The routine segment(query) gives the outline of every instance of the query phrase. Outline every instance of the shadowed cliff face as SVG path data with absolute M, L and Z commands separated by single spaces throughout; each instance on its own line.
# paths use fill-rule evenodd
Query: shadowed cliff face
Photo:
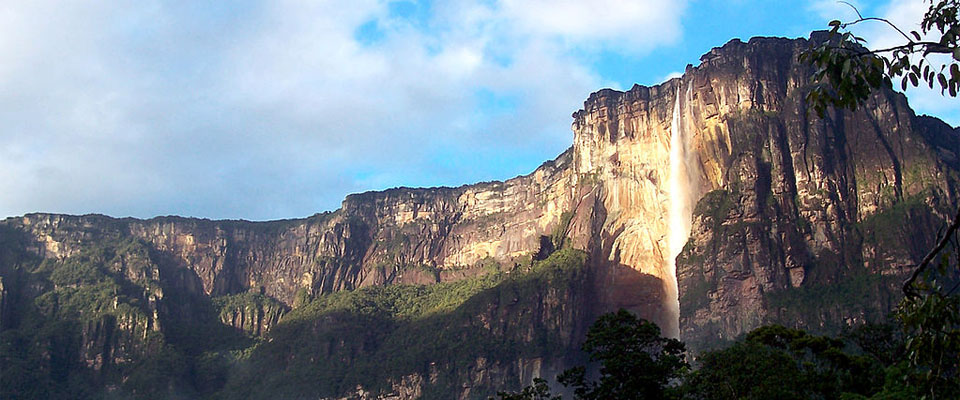
M 543 257 L 564 244 L 588 253 L 587 294 L 577 293 L 583 323 L 564 325 L 580 332 L 598 312 L 628 308 L 688 342 L 694 350 L 712 347 L 764 323 L 776 322 L 808 329 L 831 329 L 876 318 L 895 302 L 896 284 L 905 267 L 916 262 L 933 241 L 936 229 L 957 205 L 960 132 L 933 118 L 914 116 L 902 95 L 880 90 L 859 112 L 831 112 L 823 119 L 807 114 L 804 100 L 811 70 L 795 60 L 809 41 L 757 37 L 748 43 L 735 40 L 702 56 L 699 67 L 688 66 L 683 76 L 653 87 L 635 86 L 626 93 L 607 89 L 591 94 L 580 111 L 573 113 L 573 147 L 530 174 L 512 179 L 452 188 L 400 189 L 349 195 L 339 210 L 303 219 L 267 222 L 215 221 L 170 217 L 146 220 L 38 214 L 6 219 L 0 234 L 17 236 L 17 251 L 48 260 L 66 260 L 105 240 L 133 240 L 149 249 L 151 278 L 164 288 L 199 298 L 217 297 L 221 322 L 260 335 L 271 329 L 300 298 L 377 285 L 450 282 L 488 273 L 490 264 L 509 267 Z M 0 322 L 10 325 L 12 304 L 36 289 L 17 288 L 18 274 L 0 275 Z M 190 310 L 164 310 L 162 305 L 144 308 L 184 318 L 190 318 Z M 163 323 L 148 315 L 137 333 Z M 15 265 L 18 256 L 4 256 L 5 266 Z M 162 291 L 151 301 L 164 303 Z
M 636 86 L 626 93 L 606 89 L 593 94 L 574 116 L 574 167 L 579 177 L 599 181 L 598 202 L 606 213 L 597 235 L 601 241 L 597 262 L 636 270 L 664 282 L 662 295 L 669 298 L 641 315 L 653 316 L 669 333 L 671 285 L 669 238 L 676 230 L 682 238 L 687 228 L 668 216 L 677 202 L 693 202 L 689 240 L 677 260 L 681 337 L 695 349 L 711 347 L 765 323 L 777 322 L 809 329 L 831 329 L 876 318 L 895 303 L 895 284 L 905 267 L 915 264 L 933 242 L 934 233 L 956 204 L 958 138 L 956 130 L 932 118 L 915 116 L 901 95 L 881 90 L 858 112 L 832 112 L 823 120 L 807 113 L 804 101 L 811 70 L 796 60 L 808 41 L 757 37 L 746 43 L 735 40 L 704 55 L 700 66 L 688 68 L 684 76 L 651 88 Z M 672 160 L 687 167 L 683 199 L 670 192 L 671 128 L 676 125 L 683 134 L 682 160 Z M 853 293 L 851 301 L 814 300 L 812 294 L 831 286 L 839 290 L 867 279 L 866 293 Z M 618 286 L 614 277 L 600 286 L 618 290 L 607 297 L 652 296 L 654 291 Z
M 902 95 L 881 90 L 858 112 L 832 112 L 823 119 L 807 114 L 804 99 L 810 68 L 795 61 L 807 43 L 780 39 L 754 39 L 747 43 L 734 41 L 703 56 L 701 66 L 688 70 L 683 83 L 692 87 L 687 126 L 702 171 L 697 191 L 703 194 L 695 208 L 691 238 L 678 263 L 681 300 L 681 336 L 695 348 L 709 347 L 765 323 L 775 322 L 815 330 L 828 330 L 877 318 L 895 302 L 896 287 L 905 268 L 915 264 L 932 244 L 936 230 L 956 207 L 957 151 L 960 147 L 955 130 L 940 122 L 914 116 Z

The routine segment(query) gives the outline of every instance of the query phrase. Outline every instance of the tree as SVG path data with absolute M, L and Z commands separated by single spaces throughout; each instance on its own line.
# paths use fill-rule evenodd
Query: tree
M 679 395 L 672 383 L 676 383 L 689 366 L 685 359 L 685 347 L 679 340 L 662 337 L 660 329 L 651 322 L 639 318 L 621 308 L 618 312 L 605 314 L 599 317 L 589 330 L 582 349 L 589 354 L 590 360 L 600 364 L 598 380 L 588 380 L 587 368 L 582 366 L 569 369 L 558 376 L 558 381 L 565 386 L 574 389 L 575 399 L 591 400 L 646 399 L 660 399 L 675 398 Z M 501 392 L 497 394 L 501 400 L 558 400 L 560 396 L 552 397 L 544 380 L 535 380 L 535 385 L 517 393 Z
M 684 385 L 684 397 L 690 399 L 732 400 L 741 399 L 804 399 L 797 378 L 801 372 L 787 352 L 754 343 L 737 342 L 724 349 L 705 353 L 699 357 L 699 369 L 689 376 Z
M 936 271 L 931 271 L 924 279 L 918 280 L 918 289 L 922 295 L 905 298 L 897 312 L 897 316 L 905 330 L 906 366 L 901 375 L 902 383 L 917 388 L 923 399 L 942 399 L 955 398 L 960 392 L 960 295 L 957 291 L 960 281 L 953 275 L 955 282 L 946 287 L 935 275 L 945 276 L 947 267 L 947 262 L 942 260 Z
M 830 22 L 830 38 L 801 55 L 801 61 L 809 61 L 815 65 L 814 86 L 807 96 L 809 103 L 822 117 L 828 105 L 852 110 L 865 103 L 874 89 L 891 86 L 894 79 L 900 78 L 900 87 L 904 90 L 910 85 L 916 87 L 925 82 L 931 89 L 936 85 L 944 92 L 955 98 L 960 90 L 960 46 L 960 23 L 958 19 L 959 0 L 930 0 L 931 5 L 920 24 L 920 31 L 905 32 L 888 20 L 874 17 L 863 17 L 857 9 L 848 3 L 858 15 L 858 19 L 847 22 L 836 20 Z M 872 49 L 865 48 L 866 40 L 854 34 L 848 29 L 865 22 L 875 22 L 884 24 L 904 38 L 905 42 L 888 48 Z M 950 55 L 952 61 L 943 63 L 938 69 L 927 57 L 932 54 Z M 940 36 L 937 40 L 926 39 L 929 35 Z
M 839 398 L 870 395 L 879 390 L 883 377 L 879 373 L 881 365 L 869 356 L 848 354 L 845 350 L 846 342 L 835 338 L 811 335 L 799 330 L 776 325 L 759 327 L 748 334 L 745 338 L 724 349 L 705 353 L 699 359 L 700 369 L 689 375 L 684 384 L 684 399 L 786 399 Z
M 574 388 L 577 399 L 658 399 L 671 397 L 668 388 L 669 382 L 680 377 L 682 372 L 689 367 L 685 359 L 685 345 L 678 340 L 661 337 L 660 330 L 655 324 L 636 317 L 628 311 L 621 309 L 617 312 L 603 315 L 593 324 L 582 347 L 590 356 L 590 360 L 600 362 L 599 379 L 588 383 L 584 367 L 580 367 L 565 371 L 558 379 L 563 385 Z
M 534 378 L 533 385 L 525 388 L 520 392 L 498 392 L 499 400 L 561 400 L 561 395 L 553 396 L 550 391 L 547 381 L 541 378 Z

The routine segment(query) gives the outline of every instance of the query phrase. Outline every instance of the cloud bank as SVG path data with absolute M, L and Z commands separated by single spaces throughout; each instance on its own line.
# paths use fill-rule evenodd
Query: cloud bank
M 88 1 L 7 0 L 0 11 L 0 217 L 36 212 L 91 213 L 143 217 L 172 214 L 213 218 L 275 219 L 305 216 L 336 208 L 347 193 L 401 186 L 457 185 L 524 174 L 563 151 L 571 143 L 570 115 L 592 91 L 611 84 L 597 60 L 640 60 L 648 53 L 682 47 L 682 35 L 701 22 L 685 20 L 686 10 L 699 4 L 666 0 L 499 0 L 303 2 L 247 0 L 228 4 L 155 0 L 120 4 Z M 958 124 L 956 103 L 930 93 L 909 93 L 913 106 Z M 916 19 L 916 4 L 896 1 L 868 10 L 910 23 Z M 834 1 L 810 1 L 808 11 L 834 17 L 847 11 Z M 870 40 L 882 44 L 884 32 L 878 31 Z
M 129 3 L 26 1 L 13 0 L 0 7 L 0 180 L 0 214 L 7 216 L 39 211 L 146 217 L 175 214 L 215 218 L 269 219 L 302 216 L 337 207 L 345 193 L 404 185 L 456 185 L 526 173 L 570 145 L 569 114 L 604 80 L 589 69 L 589 56 L 603 50 L 641 53 L 679 38 L 684 3 L 666 0 L 577 2 L 455 0 L 447 2 L 393 2 L 364 0 L 349 2 L 247 1 L 229 5 L 152 1 Z

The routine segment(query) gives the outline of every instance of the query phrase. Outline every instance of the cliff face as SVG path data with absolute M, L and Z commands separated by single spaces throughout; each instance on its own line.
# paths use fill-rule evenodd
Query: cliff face
M 253 350 L 250 365 L 268 362 L 272 371 L 250 369 L 230 378 L 222 395 L 229 398 L 286 398 L 317 397 L 366 399 L 383 398 L 407 398 L 468 399 L 485 398 L 499 390 L 527 385 L 534 377 L 552 377 L 578 358 L 575 350 L 583 335 L 589 302 L 584 253 L 566 248 L 535 264 L 532 271 L 525 274 L 516 269 L 506 276 L 494 273 L 490 276 L 469 278 L 459 282 L 440 284 L 424 291 L 396 286 L 344 294 L 348 304 L 355 304 L 362 309 L 349 312 L 354 307 L 318 302 L 292 311 L 289 318 L 269 333 L 270 340 Z M 433 310 L 422 313 L 423 308 L 402 306 L 413 303 L 427 307 L 437 295 L 462 293 L 465 288 L 485 281 L 488 287 L 477 292 L 450 311 Z M 407 318 L 395 318 L 384 312 L 368 309 L 371 301 L 390 302 L 390 297 L 401 303 L 382 307 L 387 309 L 396 308 Z M 370 292 L 404 291 L 402 296 L 364 296 Z M 282 386 L 270 381 L 281 375 Z
M 168 387 L 189 392 L 226 383 L 223 356 L 208 356 L 248 346 L 237 333 L 274 340 L 277 335 L 267 336 L 291 309 L 335 293 L 394 284 L 434 284 L 465 281 L 525 268 L 564 245 L 566 234 L 578 230 L 570 223 L 581 187 L 573 183 L 570 151 L 538 168 L 534 173 L 509 180 L 454 188 L 412 189 L 403 188 L 347 196 L 340 210 L 298 220 L 264 222 L 216 221 L 169 217 L 146 220 L 118 219 L 97 215 L 78 216 L 33 214 L 1 221 L 0 251 L 10 251 L 0 271 L 4 286 L 0 291 L 2 330 L 45 324 L 62 317 L 81 326 L 76 338 L 81 348 L 38 341 L 36 345 L 58 348 L 67 370 L 85 367 L 102 382 L 137 382 L 126 378 L 152 363 L 171 361 L 166 347 L 188 359 L 190 368 L 211 374 L 212 384 L 199 385 L 180 376 L 163 377 Z M 383 376 L 401 389 L 416 383 L 415 393 L 437 393 L 439 386 L 466 399 L 491 394 L 498 388 L 518 386 L 536 376 L 562 370 L 566 352 L 576 350 L 593 309 L 578 288 L 543 293 L 523 291 L 541 300 L 517 299 L 500 307 L 475 311 L 474 316 L 485 323 L 484 343 L 515 342 L 512 348 L 542 349 L 544 354 L 521 352 L 519 358 L 492 357 L 487 350 L 470 352 L 470 364 L 445 365 L 446 355 L 428 352 L 441 378 L 413 367 L 397 376 Z M 318 351 L 310 360 L 376 358 L 380 352 L 378 342 L 402 333 L 380 333 L 361 347 L 336 350 L 341 338 L 330 338 L 328 351 Z M 315 328 L 295 341 L 323 341 L 328 321 L 321 317 Z M 56 277 L 73 273 L 93 278 L 60 282 Z M 6 318 L 11 298 L 18 303 L 16 318 Z M 12 279 L 24 289 L 11 297 L 9 286 Z M 457 381 L 472 381 L 474 390 L 453 387 Z M 124 260 L 136 260 L 136 268 L 128 268 Z M 464 289 L 462 296 L 475 296 L 477 291 Z M 340 378 L 348 382 L 359 375 L 352 373 Z M 533 285 L 549 289 L 550 280 Z M 468 298 L 452 298 L 445 302 L 460 303 Z M 428 341 L 435 331 L 420 333 Z M 399 326 L 391 320 L 382 330 Z M 327 369 L 350 372 L 337 365 Z M 26 356 L 42 360 L 45 354 Z M 75 327 L 64 330 L 70 338 Z
M 636 86 L 625 93 L 607 89 L 592 94 L 573 116 L 573 148 L 524 177 L 454 188 L 396 189 L 347 196 L 340 210 L 303 219 L 267 222 L 215 221 L 168 217 L 147 220 L 37 214 L 2 220 L 0 292 L 0 329 L 20 323 L 13 307 L 52 289 L 26 279 L 19 266 L 29 259 L 62 264 L 107 241 L 128 241 L 146 249 L 145 268 L 110 267 L 148 289 L 128 296 L 139 320 L 84 328 L 84 348 L 114 348 L 127 341 L 86 332 L 124 331 L 129 338 L 198 317 L 197 304 L 207 304 L 221 324 L 261 336 L 283 321 L 285 314 L 308 299 L 353 289 L 405 283 L 428 284 L 459 281 L 527 264 L 565 246 L 583 250 L 589 255 L 582 286 L 544 304 L 551 312 L 538 312 L 526 327 L 543 326 L 559 315 L 567 322 L 549 332 L 581 332 L 595 314 L 624 306 L 657 323 L 670 335 L 678 335 L 695 350 L 712 347 L 764 323 L 777 322 L 809 329 L 828 330 L 878 317 L 895 302 L 895 286 L 907 266 L 914 264 L 931 245 L 937 228 L 957 205 L 960 132 L 933 118 L 915 116 L 902 95 L 879 90 L 859 112 L 830 111 L 824 119 L 808 113 L 804 99 L 812 70 L 796 60 L 809 41 L 758 37 L 746 43 L 735 40 L 706 54 L 681 77 L 653 87 Z M 476 358 L 474 367 L 458 367 L 456 374 L 492 387 L 514 374 L 533 379 L 526 366 L 540 357 L 529 354 L 515 364 Z M 422 393 L 437 378 L 424 371 L 393 378 L 395 392 Z M 528 308 L 492 307 L 480 319 L 503 324 L 526 313 Z M 194 300 L 183 304 L 169 300 L 171 292 Z M 567 336 L 563 346 L 574 347 L 580 333 Z M 577 298 L 575 309 L 562 307 L 563 298 Z
M 831 112 L 824 120 L 807 114 L 804 102 L 809 68 L 795 61 L 807 43 L 780 39 L 754 39 L 748 44 L 734 41 L 704 56 L 702 65 L 690 71 L 682 84 L 693 87 L 690 98 L 693 115 L 687 128 L 702 170 L 698 192 L 707 194 L 698 201 L 693 220 L 693 233 L 679 260 L 682 338 L 695 345 L 709 346 L 721 339 L 730 339 L 762 323 L 777 322 L 815 330 L 832 328 L 876 318 L 896 300 L 891 297 L 904 269 L 916 264 L 933 243 L 935 231 L 956 207 L 957 152 L 960 147 L 955 130 L 936 120 L 915 117 L 903 96 L 884 90 L 874 95 L 859 112 Z M 833 298 L 822 293 L 824 287 L 853 291 Z M 804 297 L 820 290 L 819 300 Z
M 531 174 L 506 181 L 453 188 L 413 189 L 402 188 L 347 196 L 340 210 L 303 219 L 267 222 L 217 221 L 164 217 L 149 220 L 117 219 L 97 215 L 77 216 L 34 214 L 4 220 L 3 224 L 28 233 L 32 241 L 29 251 L 43 258 L 65 259 L 107 238 L 132 237 L 141 240 L 157 251 L 167 275 L 163 279 L 194 293 L 217 296 L 256 290 L 291 306 L 299 289 L 315 295 L 361 287 L 394 283 L 425 283 L 454 280 L 472 274 L 486 257 L 504 262 L 539 251 L 541 235 L 547 235 L 559 223 L 561 213 L 569 210 L 576 189 L 570 185 L 569 155 L 565 153 L 553 162 L 548 162 Z
M 598 206 L 607 212 L 598 234 L 602 241 L 600 255 L 607 263 L 626 266 L 664 281 L 663 294 L 670 299 L 674 256 L 679 290 L 679 335 L 695 349 L 711 347 L 765 323 L 777 322 L 809 329 L 829 329 L 878 317 L 895 302 L 895 284 L 906 267 L 915 264 L 934 241 L 934 233 L 956 204 L 958 138 L 956 130 L 935 119 L 915 116 L 901 95 L 881 90 L 858 112 L 833 111 L 823 119 L 807 113 L 805 100 L 811 69 L 796 59 L 808 46 L 808 41 L 757 37 L 746 43 L 735 40 L 702 56 L 700 66 L 688 68 L 684 76 L 651 88 L 636 86 L 628 92 L 605 90 L 593 94 L 574 116 L 574 166 L 578 176 L 596 176 L 601 190 Z M 812 292 L 855 288 L 867 293 L 811 299 Z M 660 315 L 672 313 L 668 299 L 661 306 Z

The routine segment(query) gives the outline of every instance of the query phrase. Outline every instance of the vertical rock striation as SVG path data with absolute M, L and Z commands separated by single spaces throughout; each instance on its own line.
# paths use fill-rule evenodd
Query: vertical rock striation
M 802 40 L 756 38 L 747 43 L 734 41 L 705 55 L 700 66 L 688 69 L 696 99 L 689 129 L 702 167 L 700 191 L 705 194 L 696 206 L 692 236 L 679 262 L 682 337 L 695 348 L 715 346 L 763 323 L 777 322 L 813 330 L 828 330 L 877 318 L 895 302 L 895 285 L 904 268 L 916 263 L 932 243 L 935 230 L 956 206 L 958 138 L 953 128 L 913 114 L 902 95 L 880 90 L 857 112 L 833 111 L 822 119 L 808 113 L 804 98 L 809 86 L 810 67 L 795 61 L 808 44 Z
M 832 111 L 824 119 L 808 114 L 804 98 L 810 84 L 811 69 L 796 59 L 809 45 L 806 39 L 755 38 L 746 43 L 735 40 L 702 56 L 699 67 L 688 66 L 683 77 L 652 87 L 637 86 L 626 92 L 603 90 L 591 95 L 581 111 L 574 114 L 574 170 L 578 179 L 598 182 L 593 213 L 601 216 L 594 232 L 598 240 L 591 245 L 604 307 L 627 306 L 670 330 L 674 256 L 679 284 L 681 337 L 696 349 L 711 347 L 765 323 L 777 322 L 809 329 L 827 330 L 877 317 L 897 300 L 892 283 L 929 248 L 936 230 L 956 207 L 958 131 L 933 118 L 915 116 L 901 95 L 882 89 L 858 112 Z M 858 293 L 837 299 L 812 293 L 849 289 Z

